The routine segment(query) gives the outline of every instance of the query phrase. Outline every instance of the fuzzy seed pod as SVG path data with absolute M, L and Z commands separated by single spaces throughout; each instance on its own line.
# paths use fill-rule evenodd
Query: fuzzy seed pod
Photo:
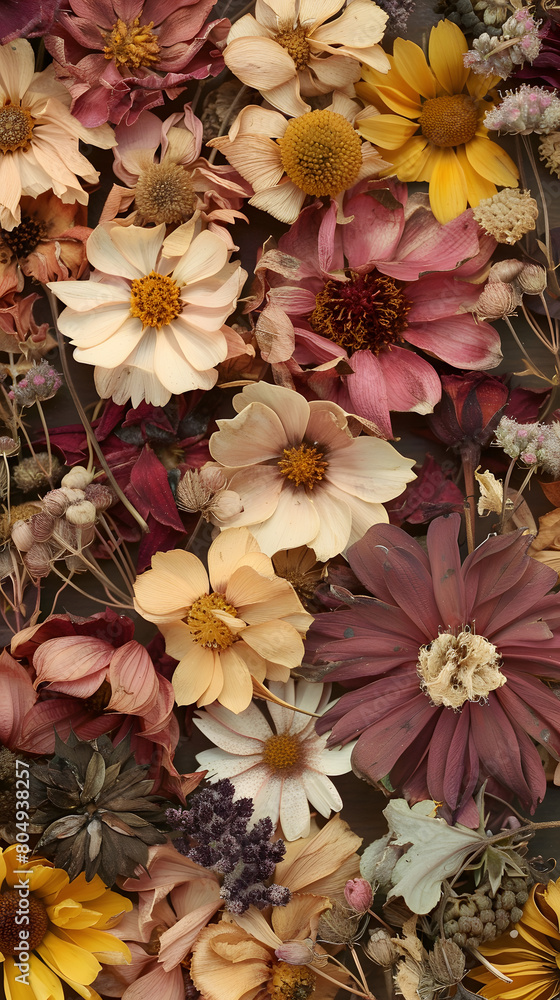
M 65 474 L 61 481 L 62 486 L 74 489 L 84 490 L 92 481 L 94 475 L 93 471 L 89 471 L 83 467 L 79 466 L 74 466 L 69 472 Z
M 96 509 L 93 503 L 85 499 L 78 503 L 70 505 L 67 510 L 65 516 L 67 521 L 76 526 L 82 527 L 94 524 L 96 517 Z

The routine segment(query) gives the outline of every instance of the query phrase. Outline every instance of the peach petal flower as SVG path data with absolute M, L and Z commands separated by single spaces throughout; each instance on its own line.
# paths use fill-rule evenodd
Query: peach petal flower
M 289 115 L 298 115 L 309 111 L 310 107 L 301 97 L 328 93 L 336 89 L 353 95 L 353 84 L 359 79 L 361 62 L 382 73 L 388 72 L 390 63 L 379 45 L 388 15 L 371 0 L 351 0 L 337 20 L 329 20 L 344 7 L 343 0 L 332 0 L 319 6 L 312 0 L 292 0 L 288 3 L 277 0 L 256 0 L 255 15 L 246 14 L 231 27 L 224 55 L 225 64 L 244 84 L 259 90 L 270 105 Z
M 244 711 L 252 700 L 253 680 L 288 680 L 290 668 L 300 665 L 303 654 L 302 638 L 313 619 L 304 610 L 291 584 L 275 576 L 271 560 L 261 552 L 255 539 L 245 527 L 223 531 L 210 547 L 208 554 L 209 575 L 197 557 L 182 550 L 156 553 L 152 559 L 152 568 L 136 579 L 135 586 L 135 608 L 144 618 L 157 624 L 166 639 L 166 653 L 180 661 L 172 678 L 177 704 L 207 705 L 216 700 L 234 713 Z
M 240 337 L 223 325 L 234 309 L 246 275 L 238 262 L 230 262 L 228 248 L 223 239 L 207 230 L 194 236 L 194 226 L 187 222 L 165 239 L 165 224 L 149 229 L 108 223 L 95 229 L 87 244 L 88 258 L 97 271 L 90 280 L 48 283 L 53 293 L 67 305 L 59 320 L 61 332 L 70 338 L 76 349 L 74 356 L 77 361 L 95 366 L 96 387 L 102 398 L 112 397 L 116 403 L 124 404 L 130 397 L 135 408 L 144 400 L 157 406 L 164 406 L 172 395 L 196 389 L 210 389 L 218 379 L 215 365 L 234 355 L 251 351 Z
M 217 421 L 219 429 L 210 439 L 210 453 L 228 475 L 228 486 L 240 495 L 243 512 L 228 521 L 229 526 L 248 525 L 263 551 L 272 556 L 276 551 L 307 545 L 315 551 L 318 560 L 323 562 L 346 549 L 351 542 L 360 539 L 370 526 L 388 519 L 383 503 L 400 495 L 408 482 L 416 478 L 412 470 L 413 460 L 402 457 L 388 442 L 372 437 L 353 437 L 348 424 L 348 415 L 336 404 L 326 401 L 307 401 L 293 390 L 261 382 L 244 388 L 233 400 L 237 417 Z
M 50 66 L 40 73 L 35 73 L 35 58 L 31 44 L 26 39 L 17 39 L 0 47 L 0 228 L 10 231 L 21 222 L 20 200 L 23 194 L 35 197 L 50 189 L 64 203 L 88 204 L 88 193 L 81 188 L 80 177 L 88 183 L 95 183 L 100 175 L 79 151 L 79 140 L 107 150 L 116 142 L 111 128 L 105 125 L 92 129 L 83 127 L 69 112 L 70 97 L 65 87 L 54 79 L 54 68 Z

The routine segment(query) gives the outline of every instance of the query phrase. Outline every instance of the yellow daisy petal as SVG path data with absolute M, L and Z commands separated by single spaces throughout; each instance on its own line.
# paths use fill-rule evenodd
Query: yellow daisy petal
M 391 152 L 392 166 L 383 172 L 382 176 L 389 176 L 396 175 L 401 181 L 412 182 L 429 179 L 430 170 L 427 177 L 425 173 L 432 149 L 428 144 L 426 139 L 421 136 L 414 136 L 405 143 L 396 154 Z
M 434 158 L 429 192 L 431 208 L 437 220 L 443 224 L 454 219 L 467 208 L 467 183 L 454 149 L 433 150 Z
M 376 106 L 380 99 L 387 108 L 394 112 L 407 118 L 418 118 L 423 110 L 419 98 L 410 98 L 403 94 L 399 90 L 389 86 L 380 85 L 375 90 Z M 363 96 L 365 100 L 366 85 L 360 84 L 356 84 L 356 90 L 359 96 Z M 363 95 L 359 92 L 363 89 Z
M 387 150 L 392 150 L 400 148 L 418 130 L 417 122 L 412 122 L 395 115 L 379 115 L 360 122 L 357 131 L 365 138 L 377 145 Z
M 467 185 L 467 198 L 469 206 L 473 208 L 477 206 L 481 200 L 491 198 L 496 192 L 496 186 L 492 183 L 484 178 L 473 169 L 466 155 L 465 146 L 459 146 L 456 151 L 457 157 L 463 171 Z
M 475 136 L 465 147 L 467 157 L 473 169 L 485 179 L 501 186 L 517 187 L 519 174 L 514 162 L 502 148 L 489 139 Z
M 415 90 L 425 98 L 434 98 L 437 94 L 435 78 L 427 64 L 425 56 L 421 48 L 411 41 L 397 38 L 394 44 L 394 60 L 395 66 L 401 76 L 409 85 L 413 91 Z
M 468 51 L 468 45 L 465 37 L 459 27 L 447 19 L 438 23 L 431 31 L 429 43 L 429 55 L 430 65 L 442 90 L 452 95 L 461 93 L 469 75 L 469 71 L 464 67 L 462 55 Z

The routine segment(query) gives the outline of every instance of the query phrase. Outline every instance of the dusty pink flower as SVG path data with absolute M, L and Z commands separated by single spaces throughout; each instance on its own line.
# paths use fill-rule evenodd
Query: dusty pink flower
M 162 105 L 165 94 L 172 99 L 182 91 L 187 81 L 217 75 L 225 66 L 220 52 L 230 27 L 227 18 L 204 23 L 214 4 L 212 0 L 93 0 L 69 0 L 66 11 L 59 11 L 50 34 L 45 37 L 46 47 L 53 57 L 58 78 L 67 86 L 73 99 L 72 112 L 82 124 L 97 125 L 107 122 L 133 124 L 142 110 Z
M 114 172 L 128 187 L 114 185 L 105 205 L 100 222 L 109 221 L 134 204 L 134 214 L 128 218 L 137 224 L 159 223 L 178 224 L 202 216 L 204 225 L 233 244 L 224 225 L 245 218 L 238 210 L 252 193 L 250 185 L 229 165 L 214 166 L 201 156 L 203 123 L 186 106 L 183 113 L 174 113 L 163 122 L 149 111 L 142 112 L 134 124 L 117 126 Z
M 534 809 L 546 791 L 546 776 L 535 742 L 544 746 L 554 757 L 560 757 L 560 721 L 557 698 L 547 682 L 560 680 L 560 595 L 548 593 L 557 581 L 557 573 L 526 555 L 531 538 L 520 531 L 488 538 L 461 563 L 456 539 L 462 518 L 456 514 L 433 521 L 428 530 L 427 552 L 405 532 L 393 526 L 375 525 L 347 554 L 352 569 L 374 598 L 358 607 L 320 615 L 310 633 L 309 644 L 323 661 L 337 662 L 328 679 L 353 687 L 317 724 L 320 733 L 332 728 L 332 745 L 359 738 L 353 754 L 353 769 L 373 782 L 388 781 L 412 800 L 431 798 L 444 804 L 449 819 L 477 826 L 480 820 L 472 796 L 486 778 L 497 785 L 501 798 L 517 795 L 524 807 Z
M 480 295 L 480 285 L 473 282 L 487 262 L 495 244 L 491 238 L 482 237 L 470 210 L 445 225 L 437 222 L 423 194 L 407 196 L 406 185 L 396 184 L 387 189 L 375 184 L 356 186 L 344 200 L 344 215 L 351 221 L 336 224 L 336 207 L 309 206 L 279 243 L 278 249 L 264 254 L 257 270 L 267 270 L 268 291 L 267 304 L 259 318 L 256 331 L 263 357 L 272 364 L 288 362 L 294 377 L 302 379 L 312 392 L 372 421 L 383 436 L 391 436 L 390 410 L 430 413 L 442 394 L 439 379 L 432 365 L 407 345 L 461 368 L 482 369 L 495 367 L 501 359 L 499 334 L 487 323 L 477 323 L 468 311 Z M 315 366 L 303 376 L 303 366 Z

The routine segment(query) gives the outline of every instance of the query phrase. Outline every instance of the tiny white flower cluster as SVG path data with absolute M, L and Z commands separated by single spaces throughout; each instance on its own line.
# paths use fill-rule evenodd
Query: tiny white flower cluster
M 545 424 L 540 422 L 521 424 L 514 419 L 503 416 L 495 432 L 497 442 L 507 455 L 514 459 L 518 459 L 528 466 L 540 466 L 543 470 L 556 478 L 560 477 L 560 423 Z
M 473 49 L 463 56 L 465 67 L 480 75 L 496 75 L 506 80 L 511 74 L 516 66 L 521 66 L 526 62 L 533 63 L 540 51 L 541 43 L 537 33 L 541 21 L 535 21 L 526 8 L 517 11 L 504 22 L 501 35 L 492 35 L 484 31 L 473 43 Z
M 510 134 L 528 134 L 532 133 L 547 134 L 558 129 L 560 122 L 560 101 L 555 91 L 549 91 L 544 88 L 524 84 L 516 91 L 508 91 L 500 104 L 486 114 L 484 124 L 486 128 Z

